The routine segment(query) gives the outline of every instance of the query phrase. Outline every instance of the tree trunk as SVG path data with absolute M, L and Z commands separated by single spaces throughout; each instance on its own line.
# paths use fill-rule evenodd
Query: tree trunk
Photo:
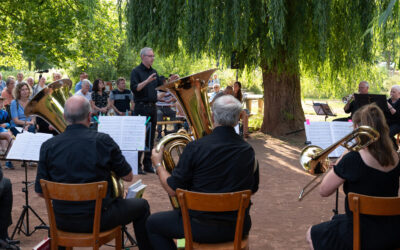
M 282 135 L 299 130 L 304 129 L 304 123 L 305 119 L 303 110 L 301 104 L 300 77 L 299 73 L 290 73 L 283 71 L 279 71 L 276 69 L 271 70 L 265 66 L 262 69 L 264 93 L 264 113 L 263 124 L 260 131 L 273 135 Z

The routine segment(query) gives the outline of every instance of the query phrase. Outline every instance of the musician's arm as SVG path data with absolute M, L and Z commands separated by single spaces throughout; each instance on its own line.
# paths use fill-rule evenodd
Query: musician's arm
M 336 190 L 338 188 L 343 184 L 345 180 L 341 178 L 331 169 L 326 175 L 323 180 L 320 186 L 320 190 L 319 191 L 321 196 L 323 197 L 327 197 L 334 193 Z
M 115 113 L 117 113 L 119 115 L 125 115 L 117 109 L 114 105 L 114 100 L 109 99 L 109 107 L 113 109 Z
M 352 104 L 350 104 L 354 102 L 349 100 L 344 107 L 345 114 L 346 113 L 350 113 L 351 112 L 351 108 Z
M 166 169 L 162 166 L 163 154 L 163 146 L 162 149 L 161 148 L 160 152 L 157 152 L 155 148 L 153 148 L 151 158 L 152 162 L 156 169 L 156 173 L 157 173 L 160 180 L 160 182 L 163 187 L 167 192 L 170 196 L 175 196 L 175 191 L 168 185 L 167 180 L 171 175 L 168 173 Z

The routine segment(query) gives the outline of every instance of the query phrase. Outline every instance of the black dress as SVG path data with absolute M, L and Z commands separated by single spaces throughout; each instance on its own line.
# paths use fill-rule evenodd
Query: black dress
M 352 249 L 353 243 L 353 222 L 352 213 L 349 209 L 348 205 L 347 194 L 350 192 L 373 196 L 388 197 L 398 196 L 400 169 L 400 163 L 392 170 L 388 172 L 383 172 L 368 166 L 363 161 L 359 152 L 349 152 L 343 158 L 334 168 L 335 173 L 340 177 L 344 179 L 343 190 L 346 195 L 345 202 L 345 206 L 346 214 L 336 215 L 330 221 L 315 225 L 311 229 L 311 236 L 315 250 L 324 249 Z M 361 243 L 362 249 L 391 249 L 400 247 L 400 216 L 383 217 L 360 215 L 361 239 Z

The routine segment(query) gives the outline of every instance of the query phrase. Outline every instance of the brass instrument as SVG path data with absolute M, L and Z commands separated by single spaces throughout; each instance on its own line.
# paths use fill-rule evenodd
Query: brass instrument
M 54 127 L 58 133 L 64 132 L 67 126 L 66 122 L 63 115 L 64 111 L 64 106 L 66 101 L 70 96 L 69 92 L 72 85 L 71 80 L 67 79 L 63 79 L 54 82 L 50 84 L 35 95 L 28 103 L 25 108 L 25 115 L 28 116 L 32 115 L 41 117 L 43 119 Z M 114 172 L 111 172 L 111 178 L 113 186 L 113 197 L 121 197 L 124 193 L 123 179 L 117 177 Z
M 346 104 L 352 100 L 354 98 L 354 94 L 349 94 L 351 95 L 348 95 L 342 98 L 342 102 L 345 104 Z
M 156 147 L 158 153 L 163 145 L 164 146 L 163 161 L 162 163 L 165 168 L 170 174 L 174 168 L 185 146 L 193 140 L 191 136 L 195 139 L 198 139 L 212 132 L 211 108 L 208 101 L 207 90 L 208 85 L 207 84 L 209 78 L 217 69 L 211 69 L 206 71 L 205 71 L 181 78 L 159 87 L 158 89 L 171 92 L 182 107 L 184 113 L 189 124 L 192 135 L 183 130 L 177 132 L 163 137 Z M 179 204 L 176 197 L 170 197 L 171 204 L 175 208 L 179 208 Z
M 304 170 L 305 170 L 311 174 L 317 174 L 308 184 L 304 186 L 299 196 L 299 201 L 301 201 L 304 197 L 318 186 L 322 181 L 322 180 L 317 183 L 308 190 L 305 190 L 320 177 L 324 173 L 329 169 L 329 164 L 328 155 L 333 151 L 339 146 L 343 146 L 350 151 L 358 151 L 366 147 L 372 143 L 378 140 L 380 135 L 376 130 L 371 127 L 367 126 L 360 126 L 341 139 L 324 150 L 318 146 L 312 145 L 307 146 L 301 151 L 300 156 L 300 163 Z M 360 138 L 360 136 L 364 136 L 369 139 L 364 142 Z M 355 142 L 353 143 L 353 139 Z

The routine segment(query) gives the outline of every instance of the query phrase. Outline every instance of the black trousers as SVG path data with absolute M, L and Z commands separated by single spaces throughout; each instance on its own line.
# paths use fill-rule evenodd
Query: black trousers
M 13 199 L 12 190 L 12 185 L 10 179 L 3 177 L 0 181 L 0 239 L 5 240 L 8 236 L 7 230 L 8 228 L 12 223 L 12 219 L 11 215 Z
M 151 169 L 152 167 L 151 156 L 151 151 L 153 148 L 154 144 L 155 132 L 157 120 L 157 109 L 155 104 L 153 103 L 145 103 L 137 102 L 139 103 L 135 103 L 135 106 L 134 111 L 135 115 L 139 115 L 143 116 L 150 117 L 151 127 L 151 131 L 150 133 L 146 132 L 146 143 L 150 137 L 150 151 L 146 151 L 144 154 L 143 164 L 140 163 L 140 159 L 142 158 L 143 151 L 139 152 L 138 156 L 138 160 L 139 166 L 143 169 Z
M 115 227 L 119 225 L 125 225 L 132 222 L 139 249 L 142 250 L 152 249 L 149 241 L 145 227 L 146 221 L 150 214 L 150 210 L 147 200 L 135 198 L 133 199 L 117 199 L 102 212 L 101 219 L 101 231 L 107 230 Z M 93 220 L 93 216 L 83 215 L 76 216 L 74 215 L 62 215 L 56 214 L 56 223 L 58 228 L 64 231 L 86 233 L 92 232 Z
M 169 117 L 171 121 L 175 121 L 176 119 L 176 111 L 174 110 L 169 106 L 158 106 L 157 109 L 157 121 L 161 121 L 163 120 L 163 116 L 165 116 Z M 159 139 L 161 137 L 162 129 L 162 125 L 158 125 L 157 127 L 158 135 Z M 174 129 L 176 132 L 178 127 L 177 124 L 174 124 Z
M 396 134 L 400 133 L 400 124 L 393 124 L 389 125 L 389 135 L 393 143 L 394 147 L 397 151 L 398 148 L 397 143 L 395 136 Z
M 173 239 L 177 239 L 184 238 L 184 232 L 182 218 L 179 210 L 174 210 L 172 211 L 168 211 L 152 214 L 148 219 L 146 225 L 149 238 L 154 249 L 164 250 L 177 249 Z M 220 242 L 233 241 L 235 233 L 235 224 L 231 225 L 223 225 L 203 223 L 195 219 L 191 219 L 191 224 L 193 240 L 197 242 L 208 243 L 216 243 Z M 247 235 L 251 226 L 251 220 L 244 222 L 243 235 Z

